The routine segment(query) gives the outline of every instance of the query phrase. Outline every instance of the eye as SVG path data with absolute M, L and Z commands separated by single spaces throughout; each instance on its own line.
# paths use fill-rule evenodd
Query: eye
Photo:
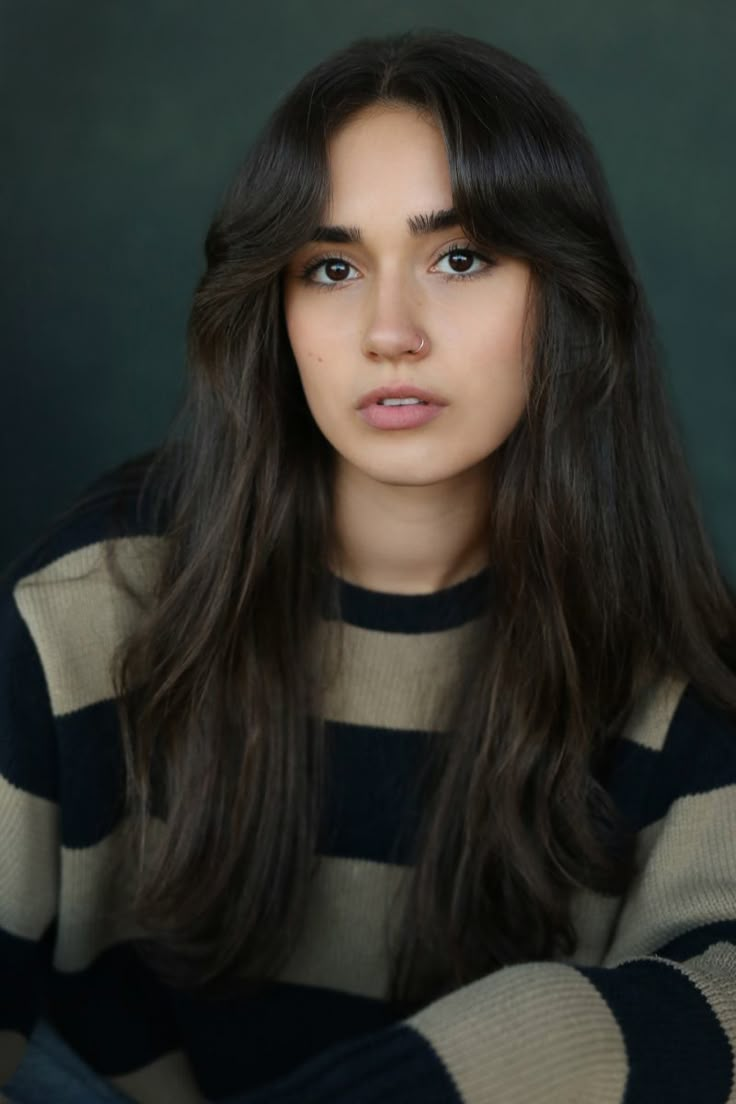
M 442 254 L 434 264 L 438 266 L 443 262 L 447 262 L 450 267 L 449 271 L 440 269 L 443 275 L 449 278 L 468 278 L 480 274 L 494 263 L 491 259 L 482 255 L 478 251 L 467 246 L 453 245 Z
M 349 271 L 356 272 L 355 268 L 345 259 L 339 256 L 329 256 L 312 259 L 304 268 L 300 274 L 301 278 L 307 282 L 327 286 L 349 281 L 355 277 L 349 277 Z M 325 278 L 317 278 L 318 274 Z
M 298 274 L 300 279 L 305 283 L 327 289 L 335 287 L 342 283 L 352 282 L 359 277 L 358 270 L 343 256 L 332 254 L 314 258 L 307 263 Z M 496 263 L 468 245 L 458 243 L 449 247 L 435 262 L 434 269 L 446 262 L 450 266 L 449 270 L 438 269 L 445 279 L 468 279 L 481 274 Z

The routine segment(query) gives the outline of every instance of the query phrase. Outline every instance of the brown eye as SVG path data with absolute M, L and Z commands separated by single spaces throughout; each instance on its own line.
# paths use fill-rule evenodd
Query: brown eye
M 454 271 L 459 272 L 466 272 L 472 267 L 474 259 L 474 254 L 469 251 L 463 250 L 454 250 L 448 254 L 448 259 Z
M 328 256 L 315 259 L 307 265 L 300 275 L 306 283 L 319 285 L 324 288 L 335 287 L 338 283 L 351 282 L 357 277 L 351 275 L 351 271 L 355 271 L 354 266 L 345 259 L 338 256 Z
M 436 266 L 446 279 L 469 279 L 482 274 L 490 269 L 495 262 L 490 258 L 483 255 L 475 249 L 464 246 L 452 246 L 446 250 L 436 262 Z M 442 269 L 441 265 L 449 265 L 449 268 Z
M 330 280 L 338 282 L 344 280 L 348 273 L 351 266 L 344 261 L 338 259 L 335 259 L 324 262 L 324 271 Z

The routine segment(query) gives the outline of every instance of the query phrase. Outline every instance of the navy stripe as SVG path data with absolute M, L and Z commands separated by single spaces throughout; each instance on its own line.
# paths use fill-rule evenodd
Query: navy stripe
M 71 974 L 54 973 L 50 984 L 49 1019 L 62 1037 L 99 1075 L 110 1077 L 132 1072 L 176 1048 L 178 1044 L 159 984 L 141 962 L 131 944 L 120 944 L 103 952 L 87 970 Z
M 686 784 L 678 789 L 677 795 L 707 793 L 724 786 L 736 784 L 736 718 L 730 717 L 725 710 L 710 702 L 690 683 L 683 694 L 670 726 L 665 747 L 665 755 L 669 765 L 669 774 L 675 779 Z
M 663 818 L 677 799 L 714 791 L 724 786 L 736 784 L 736 723 L 722 710 L 707 702 L 692 684 L 687 684 L 671 722 L 661 751 L 646 748 L 623 737 L 611 742 L 595 770 L 595 776 L 605 787 L 630 825 L 638 831 Z
M 404 1011 L 382 1001 L 316 987 L 270 982 L 254 995 L 220 997 L 207 1001 L 199 994 L 185 990 L 170 990 L 168 997 L 173 1016 L 205 1097 L 214 1099 L 270 1082 L 299 1067 L 331 1046 L 370 1032 L 377 1032 L 393 1024 Z
M 39 942 L 21 938 L 0 928 L 0 1010 L 0 1030 L 16 1031 L 28 1036 L 43 1005 L 46 980 L 50 961 L 54 930 L 53 925 Z
M 697 1104 L 721 1104 L 728 1099 L 732 1088 L 733 1057 L 728 1039 L 707 999 L 677 968 L 663 961 L 649 960 L 623 964 L 613 969 L 594 967 L 576 967 L 594 984 L 618 1021 L 626 1044 L 629 1068 L 624 1104 L 651 1104 L 655 1101 L 665 1101 L 669 1104 L 694 1104 L 693 1087 L 697 1082 Z
M 115 703 L 109 699 L 56 719 L 60 752 L 59 773 L 59 789 L 61 796 L 61 839 L 65 847 L 80 848 L 96 844 L 113 831 L 123 812 L 125 776 L 123 753 Z
M 9 782 L 28 793 L 53 801 L 58 799 L 56 771 L 56 739 L 46 681 L 34 643 L 11 594 L 6 592 L 0 600 L 0 772 Z
M 675 961 L 682 962 L 701 954 L 714 944 L 721 942 L 728 942 L 736 945 L 736 920 L 725 920 L 711 923 L 688 931 L 659 947 L 653 953 Z
M 325 732 L 327 744 L 325 809 L 318 849 L 324 854 L 406 864 L 415 861 L 413 849 L 420 813 L 420 805 L 417 794 L 421 773 L 427 762 L 431 741 L 435 734 L 411 730 L 398 730 L 325 721 Z
M 646 797 L 647 817 L 641 826 L 652 823 L 665 816 L 674 801 L 681 798 L 712 792 L 726 786 L 736 784 L 736 725 L 724 711 L 707 702 L 691 684 L 687 684 L 669 727 L 664 747 L 659 755 L 661 759 Z
M 248 1099 L 253 1104 L 323 1104 L 383 1104 L 387 1101 L 400 1101 L 404 1104 L 463 1104 L 463 1098 L 445 1067 L 428 1042 L 408 1025 L 401 1025 L 377 1035 L 371 1035 L 331 1049 L 289 1077 Z M 493 1094 L 489 1085 L 489 1100 Z
M 598 781 L 604 786 L 628 825 L 637 831 L 660 816 L 652 814 L 647 798 L 655 772 L 660 767 L 661 753 L 639 745 L 621 736 L 606 747 L 606 763 L 599 763 L 594 773 Z
M 332 581 L 337 584 L 341 616 L 345 622 L 362 628 L 379 630 L 384 632 L 417 633 L 439 631 L 457 627 L 478 616 L 490 605 L 495 577 L 488 567 L 477 574 L 450 587 L 427 594 L 393 594 L 366 589 L 328 573 Z M 325 602 L 324 611 L 326 616 L 328 607 Z

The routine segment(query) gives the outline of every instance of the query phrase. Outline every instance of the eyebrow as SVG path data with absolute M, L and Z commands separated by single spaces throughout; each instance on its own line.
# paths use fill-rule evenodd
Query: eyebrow
M 428 235 L 461 224 L 456 209 L 452 208 L 414 215 L 407 218 L 407 224 L 410 234 L 416 236 Z M 345 244 L 362 244 L 363 239 L 359 228 L 352 226 L 334 225 L 330 226 L 318 226 L 310 240 L 314 242 L 325 242 Z

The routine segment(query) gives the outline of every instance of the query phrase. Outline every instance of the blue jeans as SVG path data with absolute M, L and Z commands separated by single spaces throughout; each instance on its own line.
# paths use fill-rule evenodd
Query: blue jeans
M 119 1092 L 90 1068 L 62 1039 L 46 1020 L 40 1020 L 31 1036 L 22 1061 L 10 1081 L 0 1088 L 0 1100 L 5 1099 L 11 1104 L 130 1104 L 131 1098 Z M 223 1099 L 219 1104 L 248 1104 L 251 1094 L 247 1091 Z
M 12 1104 L 118 1104 L 131 1098 L 123 1096 L 91 1070 L 89 1066 L 67 1046 L 46 1021 L 40 1021 L 32 1035 L 22 1061 L 9 1083 L 0 1090 Z

